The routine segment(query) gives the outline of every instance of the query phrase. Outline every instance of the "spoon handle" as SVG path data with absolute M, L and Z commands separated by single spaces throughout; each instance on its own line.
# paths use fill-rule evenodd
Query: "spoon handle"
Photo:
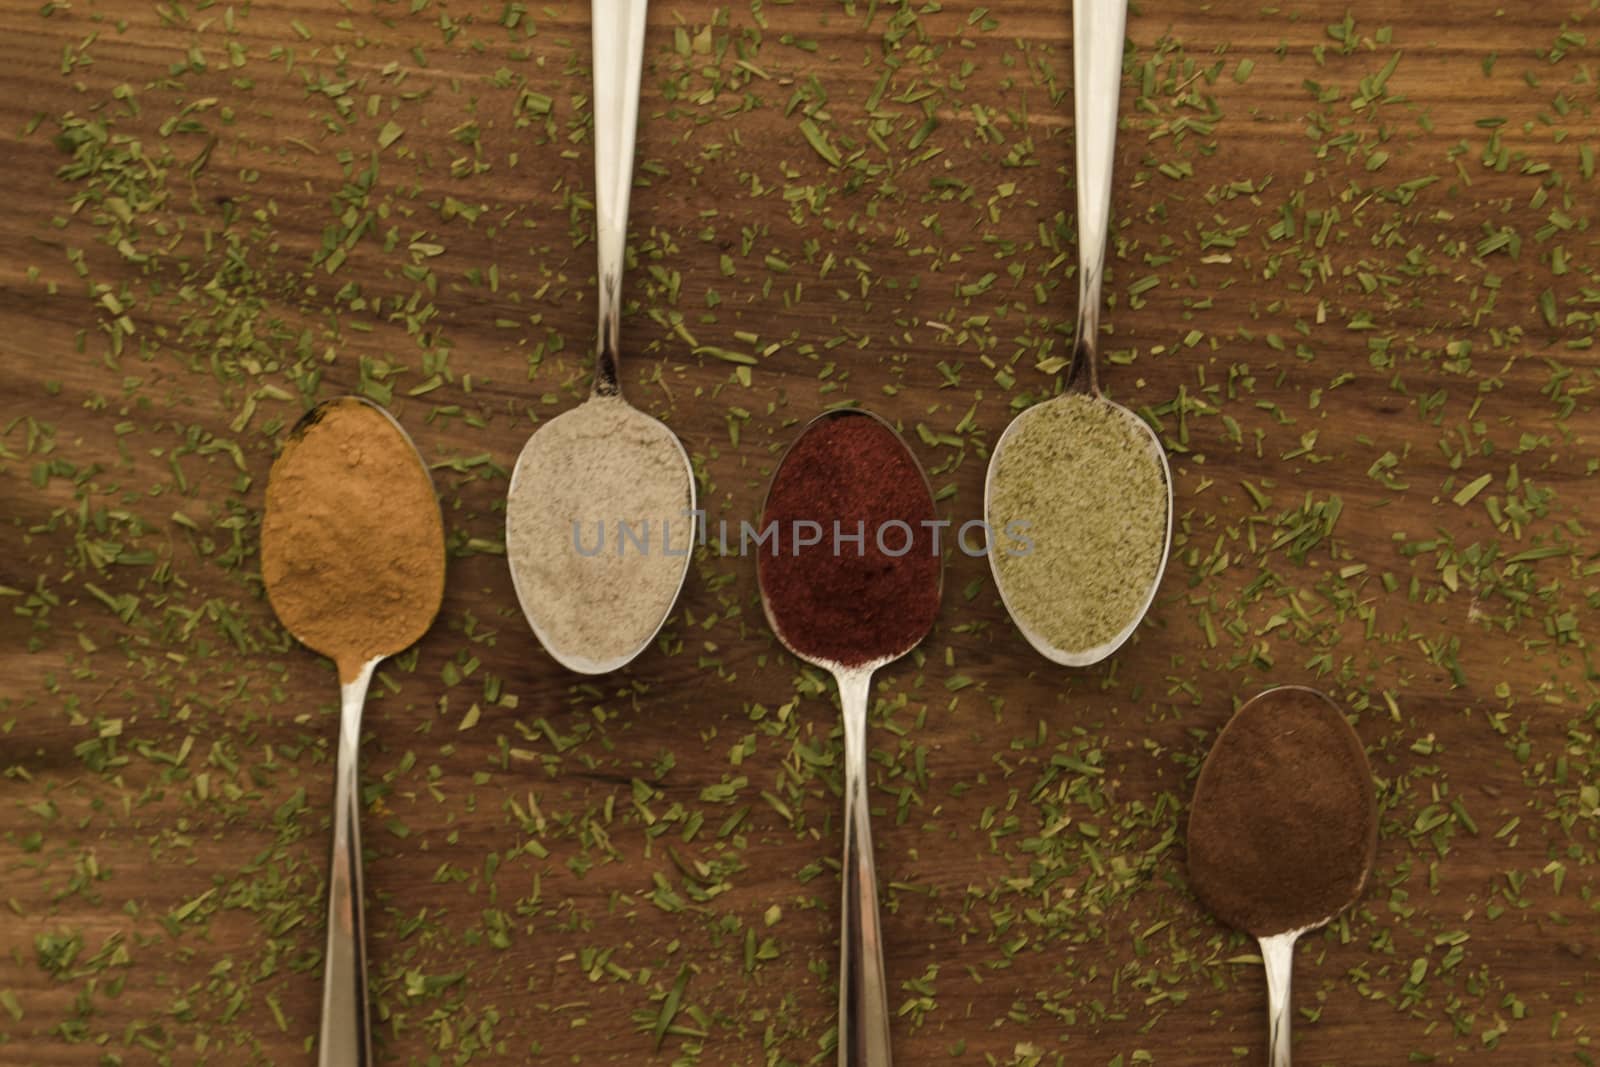
M 1293 931 L 1259 938 L 1259 946 L 1266 973 L 1269 1005 L 1269 1054 L 1271 1067 L 1291 1067 L 1291 980 L 1294 948 L 1299 931 Z
M 866 773 L 867 714 L 871 684 L 871 670 L 842 670 L 837 673 L 845 737 L 844 814 L 844 851 L 842 869 L 842 918 L 838 1043 L 839 1067 L 891 1067 L 887 981 L 884 967 Z
M 362 860 L 359 826 L 357 754 L 365 696 L 378 658 L 367 662 L 355 678 L 341 686 L 341 718 L 336 767 L 332 854 L 330 871 L 321 1027 L 319 1041 L 319 1067 L 368 1067 L 372 1062 L 364 932 Z
M 592 0 L 593 91 L 599 303 L 594 395 L 620 396 L 618 357 L 621 290 L 630 192 L 633 172 L 647 6 L 646 0 Z
M 1074 101 L 1075 105 L 1075 171 L 1079 241 L 1079 300 L 1076 331 L 1066 386 L 1098 395 L 1097 352 L 1102 299 L 1103 268 L 1109 228 L 1112 175 L 1121 86 L 1127 0 L 1073 0 Z

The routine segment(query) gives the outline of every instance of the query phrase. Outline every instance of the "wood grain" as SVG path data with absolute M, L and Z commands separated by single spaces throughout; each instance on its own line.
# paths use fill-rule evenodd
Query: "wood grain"
M 498 543 L 507 469 L 534 424 L 583 396 L 593 313 L 586 6 L 570 3 L 146 4 L 119 0 L 0 10 L 5 256 L 0 289 L 0 908 L 0 1063 L 314 1063 L 336 688 L 330 667 L 283 636 L 259 591 L 254 533 L 275 441 L 310 399 L 358 389 L 385 396 L 434 466 L 453 546 L 446 605 L 432 633 L 375 685 L 364 746 L 370 942 L 384 1063 L 804 1064 L 832 1060 L 839 738 L 832 696 L 774 645 L 754 598 L 754 560 L 702 554 L 664 641 L 620 675 L 581 686 L 540 652 L 520 617 Z M 1264 1063 L 1265 991 L 1249 946 L 1202 915 L 1183 884 L 1183 809 L 1208 743 L 1239 701 L 1271 683 L 1317 684 L 1352 709 L 1379 776 L 1384 818 L 1375 880 L 1361 906 L 1297 957 L 1297 1056 L 1303 1064 L 1593 1063 L 1600 975 L 1595 782 L 1596 423 L 1593 14 L 1579 5 L 1215 3 L 1132 11 L 1108 313 L 1108 389 L 1159 424 L 1177 476 L 1178 538 L 1160 598 L 1136 640 L 1100 669 L 1065 673 L 1041 661 L 1005 621 L 983 560 L 949 555 L 942 623 L 916 656 L 881 672 L 873 731 L 877 842 L 899 1063 Z M 987 447 L 1017 407 L 1050 391 L 1074 312 L 1069 19 L 1065 4 L 759 4 L 713 9 L 662 1 L 652 5 L 632 229 L 624 379 L 631 399 L 669 421 L 695 459 L 711 520 L 753 518 L 775 453 L 821 405 L 852 399 L 900 422 L 957 523 L 979 514 Z M 140 141 L 131 181 L 165 196 L 122 223 L 54 142 L 77 119 Z M 652 1033 L 669 991 L 683 984 L 674 1030 Z M 1488 498 L 1529 508 L 1519 527 L 1487 511 Z M 835 167 L 803 135 L 804 119 L 840 154 Z M 716 350 L 754 357 L 747 386 Z M 333 272 L 321 256 L 364 225 Z M 140 262 L 104 238 L 131 234 Z

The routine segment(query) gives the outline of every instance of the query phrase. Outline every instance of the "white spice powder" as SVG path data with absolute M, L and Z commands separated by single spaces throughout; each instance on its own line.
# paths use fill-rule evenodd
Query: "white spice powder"
M 517 460 L 507 504 L 507 552 L 519 600 L 539 639 L 553 656 L 572 669 L 598 673 L 623 665 L 637 653 L 671 611 L 685 571 L 693 535 L 692 482 L 678 442 L 667 426 L 616 397 L 596 397 L 556 417 L 534 434 Z

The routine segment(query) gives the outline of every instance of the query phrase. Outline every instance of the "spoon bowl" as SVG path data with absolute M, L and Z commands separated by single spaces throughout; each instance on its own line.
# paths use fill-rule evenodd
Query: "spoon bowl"
M 1188 820 L 1188 867 L 1192 889 L 1219 919 L 1257 939 L 1266 973 L 1269 1004 L 1269 1048 L 1272 1067 L 1290 1067 L 1291 977 L 1294 945 L 1299 937 L 1330 922 L 1360 898 L 1375 860 L 1378 816 L 1371 770 L 1363 746 L 1337 705 L 1318 691 L 1300 686 L 1283 686 L 1263 692 L 1245 703 L 1222 730 L 1201 768 Z
M 275 536 L 277 529 L 274 520 L 309 506 L 291 487 L 282 486 L 274 493 L 273 474 L 280 480 L 292 474 L 286 460 L 328 416 L 357 407 L 361 414 L 378 418 L 378 432 L 392 432 L 398 439 L 394 446 L 421 471 L 429 486 L 430 527 L 439 531 L 438 557 L 443 559 L 442 513 L 425 463 L 411 436 L 388 410 L 364 397 L 348 395 L 321 401 L 300 417 L 289 431 L 269 479 L 267 509 L 262 536 L 264 561 L 263 582 L 266 594 L 290 634 L 303 645 L 335 661 L 344 677 L 368 659 L 381 659 L 404 650 L 419 639 L 428 623 L 391 635 L 388 645 L 384 643 L 385 634 L 379 628 L 368 628 L 363 634 L 359 649 L 341 645 L 328 628 L 334 612 L 323 611 L 310 615 L 280 609 L 281 596 L 274 593 L 298 576 L 297 546 Z M 429 623 L 443 599 L 444 569 L 441 563 L 421 594 L 433 604 L 425 613 Z M 323 522 L 331 525 L 353 517 L 342 514 L 350 506 L 372 506 L 377 500 L 342 500 L 337 508 L 329 508 Z M 352 561 L 365 545 L 351 542 Z
M 1153 429 L 1134 412 L 1097 394 L 1083 394 L 1115 416 L 1127 448 L 1145 449 L 1159 465 L 1160 476 L 1167 493 L 1159 558 L 1135 610 L 1128 615 L 1124 624 L 1112 636 L 1082 648 L 1067 648 L 1053 642 L 1031 624 L 1028 614 L 1014 600 L 1015 593 L 999 561 L 1000 548 L 992 543 L 988 559 L 1003 606 L 1021 634 L 1036 651 L 1050 661 L 1068 667 L 1089 667 L 1111 656 L 1131 637 L 1153 603 L 1170 554 L 1172 534 L 1172 478 L 1167 455 Z M 1060 396 L 1027 409 L 1013 419 L 994 446 L 985 480 L 984 515 L 993 516 L 997 473 L 1003 468 L 1005 452 L 1032 420 L 1046 416 L 1048 406 L 1072 402 L 1070 396 Z
M 651 645 L 670 616 L 687 575 L 693 531 L 691 518 L 698 503 L 691 461 L 680 440 L 661 421 L 626 403 L 619 395 L 598 394 L 540 427 L 527 441 L 514 466 L 508 488 L 506 544 L 513 586 L 529 626 L 542 646 L 561 666 L 580 674 L 599 675 L 623 668 Z M 563 591 L 563 600 L 575 600 L 574 609 L 579 616 L 601 610 L 618 595 L 654 595 L 653 622 L 636 632 L 632 641 L 622 651 L 606 656 L 593 655 L 593 641 L 561 640 L 561 630 L 572 631 L 571 621 L 560 618 L 554 598 L 549 598 L 530 577 L 536 572 L 546 546 L 517 532 L 514 506 L 544 476 L 558 471 L 571 460 L 562 431 L 562 421 L 577 422 L 589 415 L 593 407 L 611 407 L 616 418 L 595 425 L 609 425 L 620 419 L 631 425 L 639 436 L 647 436 L 657 441 L 657 476 L 681 478 L 684 502 L 683 514 L 650 516 L 647 521 L 659 520 L 665 525 L 681 517 L 687 534 L 678 567 L 659 576 L 671 580 L 668 586 L 651 585 L 620 591 L 597 570 L 593 579 Z M 627 440 L 617 437 L 588 441 L 591 458 L 609 451 L 622 463 L 631 449 Z M 666 552 L 667 525 L 662 526 L 662 544 L 645 550 Z M 630 512 L 628 504 L 610 500 L 619 514 Z
M 896 439 L 915 470 L 925 492 L 931 500 L 934 492 L 924 469 L 891 423 L 874 412 L 858 408 L 838 408 L 820 413 L 807 422 L 785 449 L 774 468 L 762 505 L 762 515 L 766 514 L 778 476 L 798 445 L 817 427 L 828 422 L 844 418 L 868 418 Z M 775 615 L 766 585 L 758 581 L 758 591 L 763 612 L 769 627 L 784 648 L 797 658 L 811 665 L 836 673 L 841 670 L 865 670 L 871 672 L 907 654 L 926 636 L 926 629 L 897 648 L 861 664 L 847 666 L 835 660 L 810 654 L 793 646 Z M 936 571 L 936 600 L 942 598 L 943 566 Z

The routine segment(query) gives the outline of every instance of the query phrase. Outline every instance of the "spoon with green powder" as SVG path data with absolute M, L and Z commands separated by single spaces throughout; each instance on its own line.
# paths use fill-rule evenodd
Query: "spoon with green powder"
M 342 691 L 337 755 L 319 1062 L 324 1067 L 364 1067 L 372 1062 L 366 968 L 357 757 L 365 695 L 379 661 L 414 644 L 430 626 L 443 600 L 445 549 L 441 512 L 428 471 L 407 433 L 382 408 L 353 396 L 320 403 L 295 424 L 270 471 L 261 530 L 260 557 L 264 587 L 274 611 L 293 637 L 336 662 Z
M 1073 3 L 1079 280 L 1078 316 L 1072 356 L 1063 394 L 1021 412 L 996 443 L 986 477 L 984 515 L 996 538 L 988 557 L 1003 602 L 1024 638 L 1047 659 L 1068 666 L 1089 666 L 1111 655 L 1130 637 L 1153 601 L 1171 547 L 1172 479 L 1161 442 L 1140 416 L 1102 396 L 1098 382 L 1097 355 L 1127 0 L 1077 0 Z
M 514 587 L 533 633 L 553 658 L 572 671 L 597 675 L 624 667 L 649 645 L 669 616 L 685 579 L 689 560 L 696 492 L 689 458 L 672 430 L 623 399 L 619 378 L 621 289 L 630 188 L 632 180 L 647 7 L 646 0 L 594 0 L 592 5 L 594 126 L 599 307 L 595 376 L 589 400 L 542 425 L 527 441 L 514 467 L 507 495 L 506 550 Z
M 1269 1002 L 1269 1054 L 1272 1067 L 1290 1067 L 1291 971 L 1296 939 L 1334 919 L 1360 896 L 1375 859 L 1378 813 L 1371 769 L 1362 743 L 1337 706 L 1320 692 L 1295 685 L 1265 691 L 1244 704 L 1223 728 L 1201 768 L 1189 814 L 1187 833 L 1187 867 L 1192 891 L 1219 919 L 1257 939 L 1265 969 Z

